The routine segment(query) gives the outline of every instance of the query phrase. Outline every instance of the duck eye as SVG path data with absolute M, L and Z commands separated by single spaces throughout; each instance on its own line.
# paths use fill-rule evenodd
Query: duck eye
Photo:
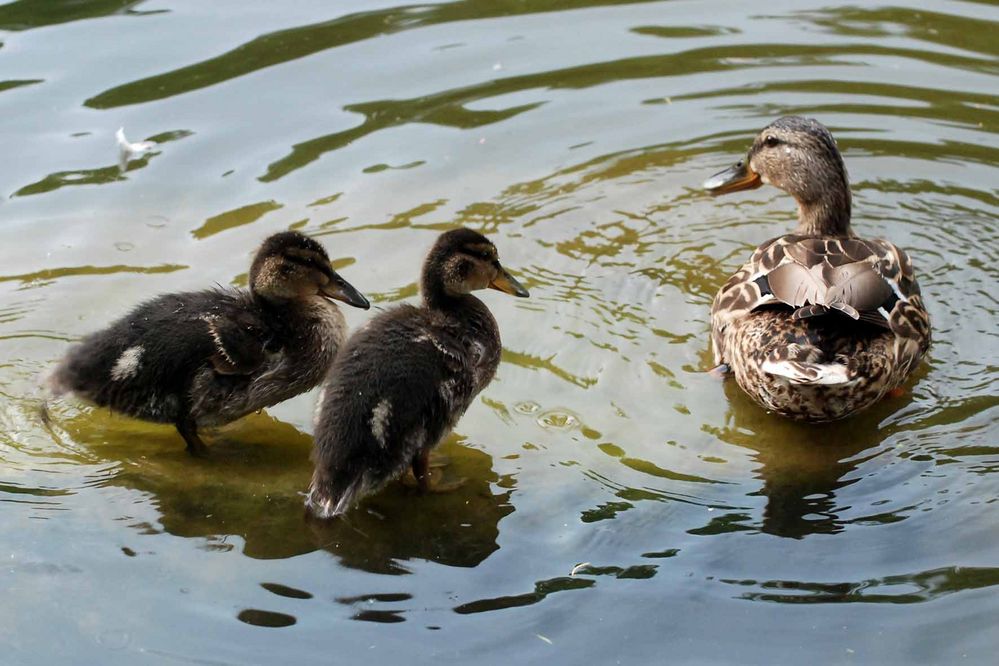
M 765 139 L 764 142 L 767 147 L 773 147 L 777 146 L 780 142 L 778 138 L 772 135 L 768 135 Z

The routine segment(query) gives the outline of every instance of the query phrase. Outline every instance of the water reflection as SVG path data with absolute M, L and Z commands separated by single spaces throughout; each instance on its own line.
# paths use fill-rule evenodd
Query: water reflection
M 123 166 L 116 165 L 86 169 L 71 170 L 52 173 L 37 181 L 24 186 L 13 193 L 12 197 L 21 197 L 48 193 L 70 186 L 98 185 L 127 180 L 126 174 L 146 168 L 153 158 L 159 157 L 162 151 L 154 150 L 128 160 Z M 183 139 L 194 134 L 189 130 L 173 130 L 159 133 L 144 140 L 157 144 L 162 144 Z M 113 151 L 109 149 L 107 154 L 114 155 Z
M 147 12 L 139 12 L 132 9 L 141 3 L 141 0 L 90 0 L 83 2 L 76 0 L 18 0 L 3 5 L 0 9 L 0 30 L 21 31 L 75 21 L 125 13 L 136 14 L 145 14 L 160 13 L 165 10 Z
M 588 578 L 580 578 L 565 576 L 547 580 L 539 581 L 534 585 L 533 591 L 522 594 L 503 596 L 477 600 L 461 604 L 453 609 L 456 613 L 466 615 L 532 605 L 542 601 L 552 593 L 589 588 L 595 586 L 595 581 Z
M 334 555 L 346 566 L 376 573 L 408 573 L 405 560 L 420 559 L 458 567 L 475 567 L 498 549 L 499 521 L 514 510 L 509 501 L 514 481 L 509 478 L 501 479 L 492 469 L 492 458 L 484 452 L 459 445 L 453 436 L 437 450 L 451 458 L 446 473 L 451 477 L 464 478 L 464 483 L 454 491 L 420 496 L 415 490 L 401 483 L 392 484 L 380 493 L 367 499 L 343 520 L 324 522 L 309 520 L 317 544 Z M 495 495 L 491 485 L 498 482 L 506 490 Z
M 956 592 L 999 586 L 999 567 L 966 567 L 952 566 L 926 571 L 896 575 L 862 581 L 829 583 L 823 582 L 734 580 L 724 579 L 720 582 L 736 586 L 757 588 L 757 591 L 741 593 L 740 598 L 755 601 L 801 604 L 855 603 L 907 604 L 931 601 Z
M 404 615 L 407 609 L 375 608 L 374 604 L 390 604 L 395 605 L 412 600 L 412 595 L 405 593 L 375 593 L 349 597 L 340 597 L 335 601 L 350 607 L 356 612 L 350 618 L 354 620 L 381 623 L 397 623 L 406 621 Z
M 703 3 L 541 0 L 529 3 L 462 0 L 407 6 L 254 3 L 253 7 L 98 0 L 19 0 L 0 5 L 3 70 L 0 85 L 9 158 L 0 164 L 7 264 L 1 276 L 0 337 L 7 358 L 0 365 L 0 499 L 12 561 L 0 642 L 17 663 L 133 663 L 149 652 L 185 662 L 316 661 L 333 632 L 345 661 L 454 655 L 465 661 L 539 661 L 531 648 L 581 651 L 592 661 L 653 662 L 669 633 L 670 656 L 683 663 L 778 660 L 806 649 L 830 662 L 848 645 L 869 661 L 893 661 L 898 644 L 935 662 L 987 661 L 995 652 L 995 507 L 999 493 L 995 382 L 996 183 L 994 2 L 893 6 L 729 3 L 722 13 Z M 245 284 L 243 249 L 277 228 L 296 227 L 345 249 L 383 302 L 414 297 L 415 262 L 435 229 L 462 223 L 505 240 L 536 299 L 510 306 L 491 300 L 507 346 L 498 378 L 460 426 L 488 441 L 489 456 L 450 441 L 451 475 L 469 479 L 455 494 L 424 497 L 396 484 L 339 523 L 315 526 L 304 518 L 301 495 L 309 480 L 308 398 L 273 409 L 293 425 L 256 415 L 215 433 L 211 460 L 191 461 L 175 431 L 92 412 L 60 422 L 68 432 L 54 439 L 24 402 L 38 373 L 74 339 L 141 296 L 195 286 L 206 265 Z M 818 117 L 840 135 L 852 177 L 858 228 L 911 250 L 940 335 L 914 396 L 886 403 L 847 423 L 808 429 L 765 415 L 733 386 L 701 381 L 711 297 L 759 241 L 790 229 L 793 207 L 772 188 L 719 206 L 696 188 L 702 178 L 742 153 L 761 122 L 790 111 Z M 198 133 L 115 174 L 112 130 L 123 124 L 137 134 L 186 127 Z M 156 6 L 171 10 L 156 17 L 128 16 Z M 121 598 L 106 593 L 116 585 L 141 591 Z
M 311 475 L 311 438 L 290 425 L 263 414 L 253 414 L 205 438 L 211 453 L 206 461 L 189 457 L 172 429 L 113 416 L 97 409 L 60 423 L 67 437 L 99 459 L 114 461 L 116 467 L 102 472 L 94 485 L 124 487 L 147 493 L 160 514 L 158 527 L 139 521 L 130 525 L 141 533 L 167 532 L 177 536 L 202 539 L 202 549 L 224 551 L 233 549 L 232 536 L 240 537 L 244 554 L 257 559 L 287 558 L 320 549 L 329 551 L 345 566 L 380 573 L 407 573 L 405 561 L 418 558 L 451 566 L 474 567 L 498 549 L 498 522 L 514 510 L 509 501 L 513 479 L 503 479 L 504 492 L 494 494 L 493 485 L 500 481 L 488 454 L 460 444 L 460 439 L 454 435 L 439 448 L 449 461 L 444 471 L 448 478 L 465 479 L 456 491 L 423 495 L 400 481 L 366 500 L 345 518 L 323 523 L 305 518 L 302 493 Z
M 856 7 L 838 7 L 834 10 L 804 11 L 795 15 L 835 34 L 859 36 L 871 38 L 888 38 L 901 32 L 913 39 L 948 46 L 956 46 L 992 57 L 995 53 L 995 45 L 987 33 L 976 30 L 977 19 L 925 10 L 913 11 L 906 8 L 880 7 L 876 8 Z
M 88 107 L 103 109 L 158 100 L 204 88 L 266 68 L 309 56 L 318 52 L 378 37 L 438 24 L 475 19 L 547 12 L 563 8 L 563 4 L 555 0 L 536 0 L 530 3 L 483 3 L 472 0 L 461 0 L 442 4 L 408 5 L 349 14 L 332 20 L 264 34 L 218 57 L 103 91 L 86 101 Z M 615 0 L 575 0 L 574 7 L 581 8 L 615 4 Z M 104 3 L 125 5 L 138 4 L 132 2 Z M 14 5 L 28 4 L 23 0 Z
M 291 626 L 297 623 L 297 618 L 291 615 L 283 613 L 258 609 L 244 609 L 236 615 L 238 620 L 247 624 L 261 627 L 280 628 Z
M 902 520 L 902 516 L 892 513 L 858 518 L 842 519 L 839 514 L 848 509 L 838 497 L 841 490 L 857 482 L 858 478 L 852 474 L 861 464 L 878 456 L 882 437 L 878 425 L 886 416 L 902 407 L 912 397 L 890 398 L 849 420 L 818 426 L 777 419 L 760 408 L 743 393 L 733 379 L 725 381 L 725 391 L 730 407 L 725 426 L 709 430 L 724 442 L 755 451 L 754 459 L 760 464 L 755 476 L 762 481 L 762 487 L 750 495 L 767 497 L 767 502 L 759 523 L 748 513 L 730 513 L 714 518 L 708 525 L 690 532 L 698 534 L 715 534 L 734 531 L 756 530 L 776 536 L 799 539 L 814 534 L 834 534 L 843 531 L 846 525 L 859 521 L 887 523 Z

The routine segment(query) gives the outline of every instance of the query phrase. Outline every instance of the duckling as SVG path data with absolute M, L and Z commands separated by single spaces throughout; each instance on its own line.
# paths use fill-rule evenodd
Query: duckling
M 91 334 L 70 349 L 49 377 L 48 386 L 57 395 L 71 392 L 81 399 L 144 420 L 175 425 L 192 455 L 205 455 L 208 450 L 197 433 L 198 428 L 221 425 L 309 390 L 321 382 L 347 335 L 344 316 L 330 298 L 367 310 L 368 300 L 333 270 L 323 245 L 301 233 L 288 231 L 272 235 L 260 246 L 249 271 L 249 289 L 215 289 L 161 295 L 141 304 L 103 330 Z
M 726 282 L 714 299 L 711 314 L 712 336 L 716 363 L 733 371 L 741 388 L 766 409 L 796 420 L 820 422 L 844 418 L 868 407 L 907 381 L 928 349 L 931 338 L 930 321 L 910 259 L 904 251 L 888 241 L 860 239 L 851 229 L 851 197 L 845 165 L 830 131 L 814 120 L 790 115 L 772 122 L 756 137 L 746 159 L 708 179 L 703 185 L 713 196 L 755 188 L 767 182 L 796 198 L 799 224 L 791 234 L 768 240 L 757 248 L 748 262 Z
M 313 457 L 315 468 L 305 506 L 318 518 L 330 518 L 343 513 L 365 494 L 373 492 L 411 467 L 422 490 L 429 489 L 429 452 L 453 428 L 479 392 L 489 384 L 500 362 L 501 344 L 497 323 L 485 304 L 471 293 L 488 287 L 519 297 L 528 297 L 528 292 L 499 262 L 495 246 L 482 234 L 461 227 L 440 235 L 423 264 L 421 282 L 422 306 L 400 305 L 381 313 L 348 340 L 324 383 L 317 416 Z

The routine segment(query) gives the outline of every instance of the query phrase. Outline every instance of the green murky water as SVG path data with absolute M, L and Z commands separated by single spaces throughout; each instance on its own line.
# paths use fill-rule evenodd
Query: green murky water
M 996 311 L 999 11 L 992 2 L 860 3 L 456 1 L 438 4 L 20 0 L 0 6 L 0 431 L 0 644 L 5 664 L 417 662 L 490 663 L 808 662 L 831 663 L 992 662 L 998 648 L 999 577 Z M 351 281 L 382 305 L 413 297 L 421 255 L 439 231 L 459 223 L 488 232 L 534 296 L 524 301 L 486 294 L 504 332 L 504 364 L 444 448 L 464 486 L 453 494 L 424 497 L 394 485 L 339 524 L 316 528 L 302 519 L 314 395 L 306 395 L 211 434 L 212 459 L 191 460 L 175 432 L 64 402 L 55 406 L 53 429 L 41 425 L 34 383 L 71 342 L 154 293 L 244 281 L 251 251 L 271 231 L 297 227 L 321 238 Z M 936 344 L 909 392 L 847 422 L 812 429 L 762 414 L 733 386 L 706 378 L 709 299 L 754 245 L 791 227 L 794 206 L 773 188 L 711 201 L 698 190 L 702 179 L 741 155 L 758 128 L 785 112 L 817 116 L 837 134 L 854 184 L 856 229 L 910 249 L 934 320 Z M 158 148 L 119 174 L 113 134 L 118 127 Z

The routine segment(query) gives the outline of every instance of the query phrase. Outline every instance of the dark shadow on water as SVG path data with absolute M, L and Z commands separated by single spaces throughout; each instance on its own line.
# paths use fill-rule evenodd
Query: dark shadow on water
M 404 608 L 375 608 L 374 604 L 401 604 L 412 599 L 412 595 L 405 593 L 375 593 L 360 596 L 335 598 L 337 602 L 352 608 L 356 612 L 351 616 L 352 620 L 380 623 L 397 623 L 406 621 L 404 614 L 408 609 Z
M 866 523 L 889 523 L 903 520 L 904 516 L 892 512 L 861 518 L 842 519 L 838 514 L 846 508 L 838 497 L 840 491 L 856 482 L 850 475 L 863 463 L 879 455 L 884 434 L 879 425 L 885 418 L 911 400 L 911 395 L 895 399 L 889 398 L 857 416 L 837 422 L 822 424 L 801 424 L 765 412 L 743 393 L 732 377 L 725 380 L 725 391 L 730 407 L 724 427 L 708 429 L 724 442 L 751 450 L 759 464 L 756 473 L 763 486 L 751 494 L 766 497 L 768 502 L 760 519 L 745 511 L 719 515 L 703 527 L 689 531 L 693 534 L 708 535 L 739 531 L 758 531 L 780 537 L 801 538 L 814 534 L 834 534 L 843 531 L 847 525 L 862 520 Z
M 739 595 L 739 599 L 779 603 L 807 604 L 850 603 L 908 604 L 931 601 L 956 592 L 999 586 L 999 567 L 965 567 L 951 566 L 931 570 L 852 582 L 814 582 L 774 580 L 766 581 L 722 579 L 722 583 L 755 589 Z
M 0 6 L 0 30 L 21 31 L 75 21 L 120 14 L 150 14 L 161 13 L 166 10 L 158 10 L 147 12 L 135 11 L 133 7 L 142 4 L 141 0 L 91 0 L 84 2 L 77 0 L 18 0 Z
M 375 573 L 408 573 L 404 561 L 412 559 L 428 560 L 451 566 L 475 567 L 498 549 L 499 521 L 514 510 L 509 501 L 511 489 L 494 495 L 491 486 L 501 479 L 491 469 L 492 459 L 483 452 L 458 445 L 453 436 L 438 449 L 452 460 L 445 471 L 448 477 L 466 479 L 462 486 L 450 492 L 421 495 L 415 489 L 398 482 L 392 484 L 376 495 L 367 499 L 345 517 L 329 521 L 307 520 L 317 543 L 347 566 Z M 503 487 L 512 489 L 512 480 L 504 479 Z
M 282 613 L 257 609 L 244 609 L 237 615 L 237 619 L 247 624 L 255 626 L 273 628 L 281 628 L 291 626 L 297 623 L 297 619 L 294 616 Z
M 522 594 L 497 597 L 472 601 L 457 606 L 452 610 L 459 614 L 475 614 L 485 612 L 532 605 L 544 600 L 549 595 L 556 592 L 588 588 L 595 585 L 595 581 L 591 579 L 565 576 L 537 582 L 533 591 Z
M 408 30 L 448 23 L 507 16 L 527 15 L 564 9 L 564 3 L 553 0 L 535 0 L 531 2 L 499 2 L 485 3 L 474 0 L 459 0 L 453 2 L 420 5 L 409 4 L 349 14 L 327 21 L 285 29 L 261 35 L 217 57 L 106 90 L 88 99 L 84 104 L 90 108 L 103 109 L 158 100 L 204 88 L 252 73 L 259 70 L 295 60 L 326 50 Z M 651 0 L 581 0 L 573 3 L 575 8 L 610 6 Z
M 281 584 L 277 583 L 269 583 L 265 582 L 260 584 L 262 588 L 278 596 L 287 598 L 304 600 L 313 598 L 313 594 L 309 592 Z
M 464 602 L 453 608 L 454 613 L 466 615 L 534 605 L 543 601 L 553 593 L 592 588 L 597 584 L 595 577 L 605 577 L 621 580 L 646 580 L 655 577 L 658 571 L 658 565 L 645 565 L 619 566 L 613 565 L 599 566 L 588 563 L 583 563 L 575 567 L 569 576 L 562 576 L 536 582 L 532 591 L 526 593 L 493 597 Z
M 444 478 L 465 478 L 465 484 L 452 492 L 424 495 L 398 481 L 367 499 L 344 518 L 324 522 L 306 518 L 302 497 L 311 477 L 311 438 L 292 426 L 262 414 L 254 414 L 205 437 L 211 453 L 207 459 L 191 459 L 174 429 L 107 415 L 106 410 L 93 410 L 57 424 L 67 437 L 94 458 L 117 463 L 112 471 L 105 470 L 92 485 L 125 487 L 146 493 L 160 514 L 158 527 L 136 520 L 133 525 L 139 535 L 164 531 L 177 536 L 202 539 L 206 550 L 231 550 L 237 537 L 246 556 L 261 559 L 287 558 L 325 548 L 346 566 L 379 573 L 407 573 L 406 560 L 429 560 L 450 566 L 473 567 L 497 550 L 498 522 L 514 510 L 509 501 L 510 489 L 494 495 L 498 475 L 492 471 L 492 458 L 484 452 L 460 445 L 454 435 L 437 449 L 450 459 Z M 141 544 L 128 543 L 128 548 L 142 553 Z M 512 489 L 512 479 L 501 485 Z
M 161 151 L 155 150 L 142 156 L 129 160 L 124 170 L 115 165 L 86 169 L 71 170 L 52 173 L 37 181 L 21 187 L 10 196 L 21 197 L 48 193 L 66 187 L 89 185 L 100 185 L 127 180 L 127 174 L 148 167 L 152 159 L 161 155 Z M 144 140 L 160 145 L 185 138 L 194 134 L 189 130 L 174 130 L 159 133 Z M 113 149 L 108 149 L 109 156 L 114 155 Z

